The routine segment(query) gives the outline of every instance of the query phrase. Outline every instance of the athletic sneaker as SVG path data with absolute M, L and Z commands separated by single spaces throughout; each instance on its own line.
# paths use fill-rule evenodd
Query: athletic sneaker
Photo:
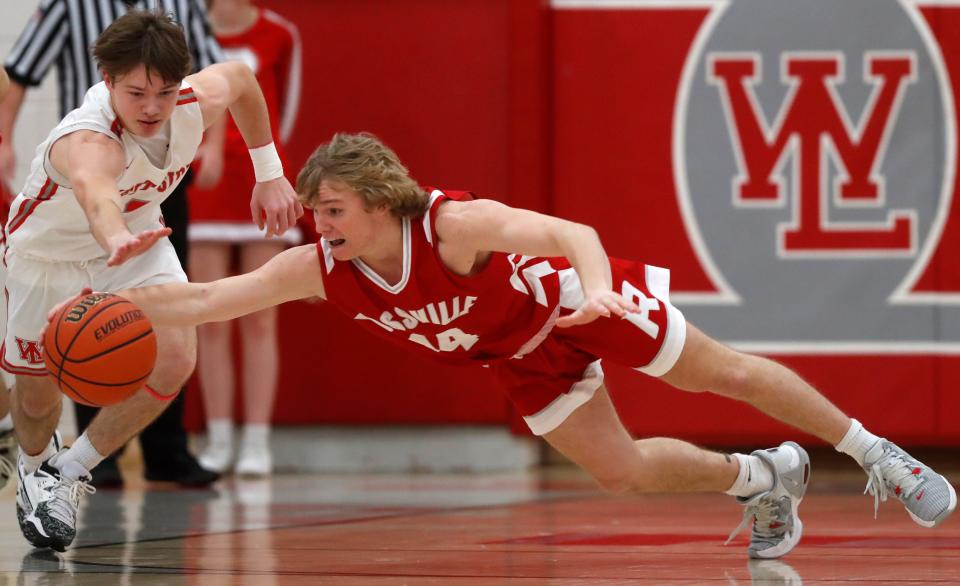
M 221 474 L 225 473 L 232 467 L 234 455 L 232 443 L 210 442 L 198 458 L 198 462 L 202 468 Z
M 17 514 L 21 530 L 25 538 L 36 547 L 47 547 L 62 552 L 71 544 L 76 534 L 76 520 L 81 496 L 94 493 L 96 489 L 89 484 L 91 477 L 89 472 L 75 461 L 65 462 L 59 469 L 55 462 L 68 448 L 62 448 L 58 453 L 46 461 L 34 472 L 29 474 L 24 471 L 22 457 L 18 464 L 19 482 L 17 494 Z
M 942 476 L 911 456 L 892 442 L 881 438 L 866 454 L 864 460 L 864 468 L 868 475 L 868 479 L 864 494 L 871 493 L 875 498 L 875 519 L 880 501 L 886 501 L 891 494 L 901 501 L 912 519 L 921 526 L 933 527 L 939 524 L 953 512 L 957 504 L 957 495 L 951 484 Z
M 797 513 L 798 507 L 804 496 L 809 479 L 810 469 L 809 458 L 805 450 L 796 443 L 787 441 L 776 448 L 755 451 L 751 454 L 760 458 L 773 471 L 774 485 L 770 490 L 748 497 L 737 497 L 737 501 L 745 507 L 741 522 L 730 535 L 726 543 L 730 542 L 737 533 L 753 519 L 752 533 L 748 553 L 751 559 L 773 559 L 787 554 L 797 545 L 802 535 L 802 523 Z
M 240 452 L 235 469 L 237 475 L 248 477 L 265 477 L 270 475 L 272 471 L 272 457 L 269 446 L 263 445 L 245 445 L 241 446 Z
M 27 493 L 27 489 L 24 480 L 28 475 L 25 471 L 21 452 L 18 456 L 17 464 L 18 482 L 16 497 L 16 510 L 18 522 L 22 533 L 27 537 L 27 529 L 24 524 L 26 519 L 33 511 L 32 500 Z M 63 447 L 62 440 L 59 432 L 55 431 L 50 443 L 54 450 L 58 451 Z
M 9 480 L 15 473 L 16 467 L 18 445 L 13 429 L 0 432 L 0 489 L 6 486 Z

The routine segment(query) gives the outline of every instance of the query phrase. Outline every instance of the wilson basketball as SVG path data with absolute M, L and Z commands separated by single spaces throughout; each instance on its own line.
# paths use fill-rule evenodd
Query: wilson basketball
M 154 367 L 157 354 L 156 336 L 149 321 L 141 309 L 126 299 L 110 293 L 93 293 L 78 298 L 64 306 L 49 324 L 45 333 L 43 354 L 47 369 L 64 394 L 79 403 L 92 406 L 107 406 L 124 400 L 145 384 Z

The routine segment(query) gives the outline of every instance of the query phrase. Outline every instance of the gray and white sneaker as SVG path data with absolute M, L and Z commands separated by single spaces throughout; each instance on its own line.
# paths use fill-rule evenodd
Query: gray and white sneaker
M 18 449 L 18 444 L 13 429 L 0 432 L 0 489 L 4 488 L 11 477 L 15 475 Z
M 28 493 L 28 488 L 24 481 L 28 475 L 25 471 L 21 452 L 18 456 L 17 463 L 18 483 L 16 497 L 16 512 L 19 525 L 23 534 L 27 537 L 27 530 L 24 525 L 25 520 L 33 511 L 33 501 Z M 55 431 L 53 436 L 50 440 L 50 444 L 56 452 L 59 452 L 63 446 L 62 439 L 59 432 Z
M 33 473 L 25 473 L 21 458 L 18 468 L 20 482 L 17 494 L 17 510 L 19 525 L 24 536 L 34 547 L 46 547 L 63 552 L 75 539 L 77 513 L 81 496 L 94 493 L 96 489 L 90 485 L 90 473 L 76 462 L 70 461 L 57 468 L 56 461 L 67 449 L 63 448 L 55 455 L 46 461 Z
M 902 502 L 911 518 L 918 524 L 925 527 L 933 527 L 939 524 L 953 512 L 957 504 L 957 495 L 952 485 L 943 477 L 893 443 L 881 438 L 865 455 L 864 468 L 868 475 L 868 479 L 864 492 L 875 496 L 875 518 L 876 518 L 880 501 L 886 501 L 889 495 L 893 495 Z
M 797 512 L 808 485 L 810 473 L 809 457 L 804 449 L 794 442 L 787 441 L 776 448 L 755 451 L 751 454 L 761 459 L 773 472 L 774 484 L 770 490 L 748 497 L 737 497 L 737 501 L 745 507 L 741 522 L 730 535 L 725 544 L 730 542 L 739 531 L 754 519 L 748 554 L 751 559 L 773 559 L 788 554 L 801 540 L 803 526 Z

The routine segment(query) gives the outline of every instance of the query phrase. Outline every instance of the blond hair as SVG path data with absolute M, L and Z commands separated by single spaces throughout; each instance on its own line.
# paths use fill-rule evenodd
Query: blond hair
M 408 170 L 393 151 L 372 134 L 366 133 L 354 134 L 338 133 L 327 143 L 321 145 L 315 150 L 297 176 L 296 189 L 302 204 L 310 208 L 316 200 L 321 183 L 325 181 L 342 183 L 357 193 L 363 201 L 366 209 L 370 210 L 384 206 L 396 217 L 415 217 L 423 215 L 427 209 L 428 195 L 409 175 Z

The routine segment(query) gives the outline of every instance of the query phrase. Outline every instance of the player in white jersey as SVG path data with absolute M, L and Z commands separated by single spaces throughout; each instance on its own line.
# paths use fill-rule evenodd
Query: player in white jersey
M 26 185 L 13 204 L 7 227 L 8 245 L 4 259 L 7 266 L 8 321 L 2 356 L 3 368 L 16 374 L 13 413 L 21 449 L 17 506 L 21 529 L 32 545 L 62 550 L 73 541 L 80 495 L 91 491 L 89 471 L 154 419 L 174 397 L 195 366 L 196 334 L 193 328 L 157 328 L 158 363 L 146 386 L 121 404 L 105 408 L 72 447 L 58 451 L 53 440 L 62 398 L 55 384 L 46 375 L 39 349 L 47 311 L 66 295 L 87 286 L 109 289 L 186 281 L 161 218 L 159 204 L 181 179 L 195 155 L 203 130 L 230 110 L 250 150 L 257 178 L 250 205 L 254 221 L 271 236 L 292 227 L 302 210 L 276 156 L 266 105 L 252 72 L 244 64 L 216 64 L 188 77 L 190 58 L 182 30 L 163 13 L 134 11 L 118 19 L 102 33 L 92 49 L 105 81 L 89 90 L 82 106 L 68 115 L 39 147 Z

